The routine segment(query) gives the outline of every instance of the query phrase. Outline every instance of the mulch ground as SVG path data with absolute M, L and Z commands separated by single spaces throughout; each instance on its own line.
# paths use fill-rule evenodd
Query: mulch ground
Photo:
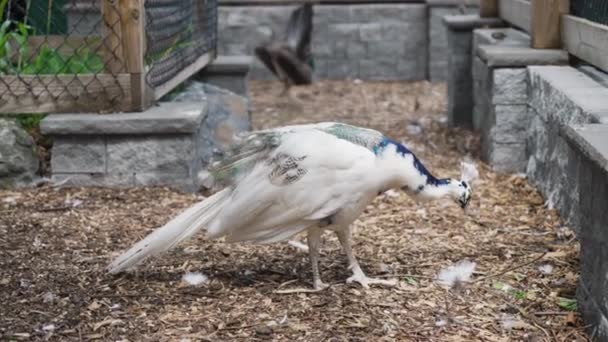
M 543 199 L 521 176 L 496 174 L 479 161 L 479 137 L 468 131 L 447 128 L 445 117 L 445 87 L 424 83 L 322 82 L 301 90 L 300 105 L 276 96 L 281 91 L 277 82 L 255 82 L 251 84 L 255 128 L 318 121 L 341 121 L 378 129 L 397 139 L 405 141 L 432 172 L 441 177 L 459 177 L 459 163 L 467 154 L 477 162 L 481 177 L 476 181 L 470 210 L 466 213 L 448 200 L 418 204 L 397 191 L 378 197 L 355 224 L 354 249 L 369 276 L 400 279 L 395 288 L 374 287 L 367 291 L 356 284 L 344 284 L 349 273 L 335 236 L 325 233 L 321 262 L 322 277 L 333 286 L 323 292 L 282 294 L 279 290 L 310 286 L 311 274 L 307 253 L 285 243 L 264 246 L 208 241 L 201 235 L 168 254 L 143 265 L 136 273 L 118 276 L 105 275 L 104 268 L 114 256 L 202 197 L 161 188 L 146 188 L 122 190 L 46 187 L 15 191 L 0 190 L 0 340 L 113 341 L 254 341 L 258 340 L 349 341 L 586 341 L 584 328 L 573 302 L 578 274 L 578 244 L 554 210 L 547 209 Z M 473 261 L 477 266 L 470 282 L 448 291 L 434 279 L 441 270 L 462 260 Z M 182 281 L 182 276 L 189 271 L 207 274 L 209 282 L 196 287 Z

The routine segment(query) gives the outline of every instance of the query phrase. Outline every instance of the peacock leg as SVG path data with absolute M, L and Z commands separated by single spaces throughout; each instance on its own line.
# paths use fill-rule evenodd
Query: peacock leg
M 315 290 L 321 290 L 328 287 L 329 285 L 322 282 L 320 275 L 318 264 L 319 258 L 319 250 L 321 234 L 321 229 L 317 227 L 313 227 L 308 230 L 308 235 L 307 237 L 309 249 L 309 253 L 312 267 L 313 279 L 313 285 Z
M 336 230 L 336 233 L 341 244 L 344 252 L 346 254 L 349 266 L 348 267 L 354 274 L 345 281 L 348 283 L 357 282 L 365 288 L 369 288 L 369 285 L 378 284 L 380 285 L 393 286 L 397 283 L 395 280 L 389 280 L 370 278 L 365 275 L 352 251 L 351 232 L 350 226 L 345 229 Z

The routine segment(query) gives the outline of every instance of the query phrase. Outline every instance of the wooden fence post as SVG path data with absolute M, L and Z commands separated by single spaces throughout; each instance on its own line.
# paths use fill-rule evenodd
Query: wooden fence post
M 499 16 L 498 5 L 498 1 L 500 0 L 480 0 L 480 17 L 497 17 Z
M 532 30 L 531 35 L 532 41 L 531 43 L 533 48 L 544 49 L 557 49 L 561 47 L 561 15 L 569 13 L 570 0 L 532 0 Z
M 102 0 L 102 49 L 104 65 L 107 72 L 115 75 L 124 71 L 124 63 L 123 59 L 121 23 L 119 10 L 117 4 L 118 0 Z
M 146 48 L 145 21 L 145 15 L 144 0 L 119 0 L 119 5 L 121 22 L 122 42 L 126 67 L 126 72 L 131 75 L 131 88 L 132 110 L 137 111 L 142 111 L 146 109 L 152 101 L 148 98 L 151 94 L 145 81 L 146 74 L 144 57 Z

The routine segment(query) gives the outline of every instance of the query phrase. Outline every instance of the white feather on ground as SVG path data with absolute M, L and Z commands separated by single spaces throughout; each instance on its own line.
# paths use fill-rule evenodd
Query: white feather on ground
M 463 260 L 456 264 L 443 269 L 439 273 L 437 277 L 437 281 L 440 285 L 445 287 L 452 288 L 459 285 L 463 283 L 469 282 L 472 275 L 476 267 L 476 263 L 467 260 Z
M 182 280 L 188 284 L 194 286 L 198 286 L 202 284 L 206 284 L 209 282 L 209 278 L 205 275 L 199 272 L 188 272 L 183 275 Z
M 538 268 L 541 273 L 547 275 L 552 273 L 553 271 L 553 266 L 550 264 L 545 264 L 538 267 Z
M 305 244 L 295 240 L 291 240 L 287 243 L 293 247 L 294 247 L 307 253 L 309 252 L 309 247 Z

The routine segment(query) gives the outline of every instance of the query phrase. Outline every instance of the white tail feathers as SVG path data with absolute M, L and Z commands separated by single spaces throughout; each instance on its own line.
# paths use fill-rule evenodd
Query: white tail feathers
M 199 231 L 207 226 L 216 216 L 222 207 L 225 200 L 228 199 L 231 193 L 231 189 L 225 189 L 217 193 L 194 205 L 167 223 L 163 227 L 159 228 L 137 243 L 124 253 L 114 260 L 107 268 L 109 273 L 115 274 L 132 268 L 146 259 L 151 256 L 157 255 L 172 248 L 181 242 L 189 238 Z

